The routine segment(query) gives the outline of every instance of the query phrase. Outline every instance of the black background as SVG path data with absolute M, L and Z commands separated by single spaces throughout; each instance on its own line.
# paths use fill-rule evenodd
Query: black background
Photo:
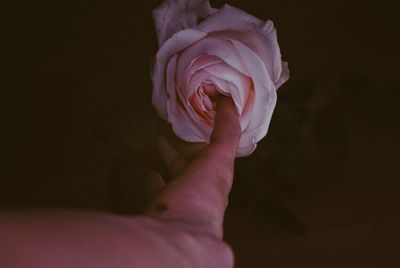
M 228 3 L 261 18 L 274 20 L 283 57 L 289 64 L 291 78 L 278 92 L 278 102 L 269 133 L 252 156 L 237 161 L 235 182 L 226 219 L 226 238 L 234 248 L 238 267 L 379 267 L 390 264 L 394 259 L 397 226 L 399 129 L 398 104 L 400 85 L 398 78 L 399 29 L 397 9 L 391 1 L 337 1 L 331 2 L 311 0 L 297 1 L 238 1 Z M 157 48 L 150 12 L 160 1 L 68 1 L 34 2 L 11 2 L 2 7 L 2 59 L 3 71 L 1 132 L 2 136 L 1 207 L 72 207 L 86 209 L 115 210 L 126 213 L 136 211 L 141 202 L 140 189 L 141 177 L 151 169 L 160 169 L 154 147 L 154 141 L 160 124 L 151 109 L 150 61 Z M 223 1 L 211 1 L 213 6 L 222 7 Z

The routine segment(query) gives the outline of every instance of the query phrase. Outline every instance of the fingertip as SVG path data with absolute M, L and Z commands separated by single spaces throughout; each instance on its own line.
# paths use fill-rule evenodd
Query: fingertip
M 221 143 L 227 146 L 236 148 L 238 144 L 241 132 L 240 126 L 239 115 L 236 109 L 232 98 L 224 96 L 220 96 L 218 102 L 216 114 L 214 122 L 214 129 L 211 136 L 211 143 Z

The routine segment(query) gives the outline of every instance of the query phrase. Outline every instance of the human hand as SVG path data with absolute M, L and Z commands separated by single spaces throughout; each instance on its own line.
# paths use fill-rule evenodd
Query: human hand
M 204 267 L 206 262 L 208 267 L 233 267 L 233 254 L 231 248 L 222 240 L 224 212 L 228 203 L 228 197 L 232 184 L 234 169 L 234 160 L 241 133 L 240 129 L 239 118 L 231 98 L 218 96 L 216 117 L 210 143 L 188 143 L 178 139 L 169 129 L 159 138 L 159 147 L 172 179 L 167 185 L 160 174 L 154 172 L 148 176 L 148 195 L 151 199 L 148 209 L 147 215 L 169 230 L 167 234 L 163 233 L 163 237 L 170 242 L 174 241 L 181 248 L 180 253 L 189 258 L 191 267 Z
M 222 230 L 223 216 L 228 200 L 228 195 L 231 188 L 233 178 L 235 154 L 240 136 L 240 129 L 239 118 L 231 98 L 219 95 L 213 133 L 209 144 L 203 143 L 190 143 L 182 141 L 173 134 L 171 130 L 167 130 L 159 139 L 159 147 L 165 163 L 173 180 L 166 185 L 159 173 L 152 173 L 148 178 L 148 194 L 152 200 L 148 208 L 149 214 L 162 219 L 173 218 L 190 223 L 187 227 L 198 229 L 218 238 L 222 238 Z M 196 221 L 196 227 L 192 223 Z
M 222 241 L 222 227 L 223 217 L 232 183 L 235 153 L 240 135 L 240 128 L 237 114 L 230 98 L 220 97 L 218 104 L 214 130 L 210 144 L 189 144 L 178 140 L 160 139 L 160 148 L 173 179 L 165 186 L 159 174 L 153 173 L 149 178 L 154 194 L 146 216 L 136 217 L 114 215 L 102 212 L 68 211 L 36 211 L 0 213 L 0 258 L 6 267 L 103 267 L 233 267 L 233 254 L 231 248 Z

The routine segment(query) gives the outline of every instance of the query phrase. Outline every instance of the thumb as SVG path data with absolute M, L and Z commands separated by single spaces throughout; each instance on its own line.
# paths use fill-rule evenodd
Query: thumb
M 148 203 L 152 201 L 164 188 L 165 184 L 164 180 L 159 173 L 155 172 L 152 172 L 146 176 L 144 188 L 145 196 L 147 200 Z

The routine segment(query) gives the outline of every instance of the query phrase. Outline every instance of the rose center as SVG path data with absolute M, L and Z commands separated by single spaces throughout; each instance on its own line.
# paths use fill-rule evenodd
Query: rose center
M 203 81 L 199 89 L 202 90 L 207 95 L 211 102 L 216 103 L 217 103 L 220 93 L 218 92 L 217 88 L 211 81 L 207 80 L 205 81 Z
M 214 119 L 217 101 L 220 94 L 217 89 L 217 87 L 213 84 L 211 80 L 204 80 L 192 95 L 189 99 L 189 101 L 192 107 L 200 117 L 204 121 L 212 125 Z
M 206 80 L 201 83 L 197 90 L 201 96 L 201 100 L 207 112 L 208 111 L 215 111 L 218 98 L 220 94 L 217 89 L 217 88 L 211 80 Z

